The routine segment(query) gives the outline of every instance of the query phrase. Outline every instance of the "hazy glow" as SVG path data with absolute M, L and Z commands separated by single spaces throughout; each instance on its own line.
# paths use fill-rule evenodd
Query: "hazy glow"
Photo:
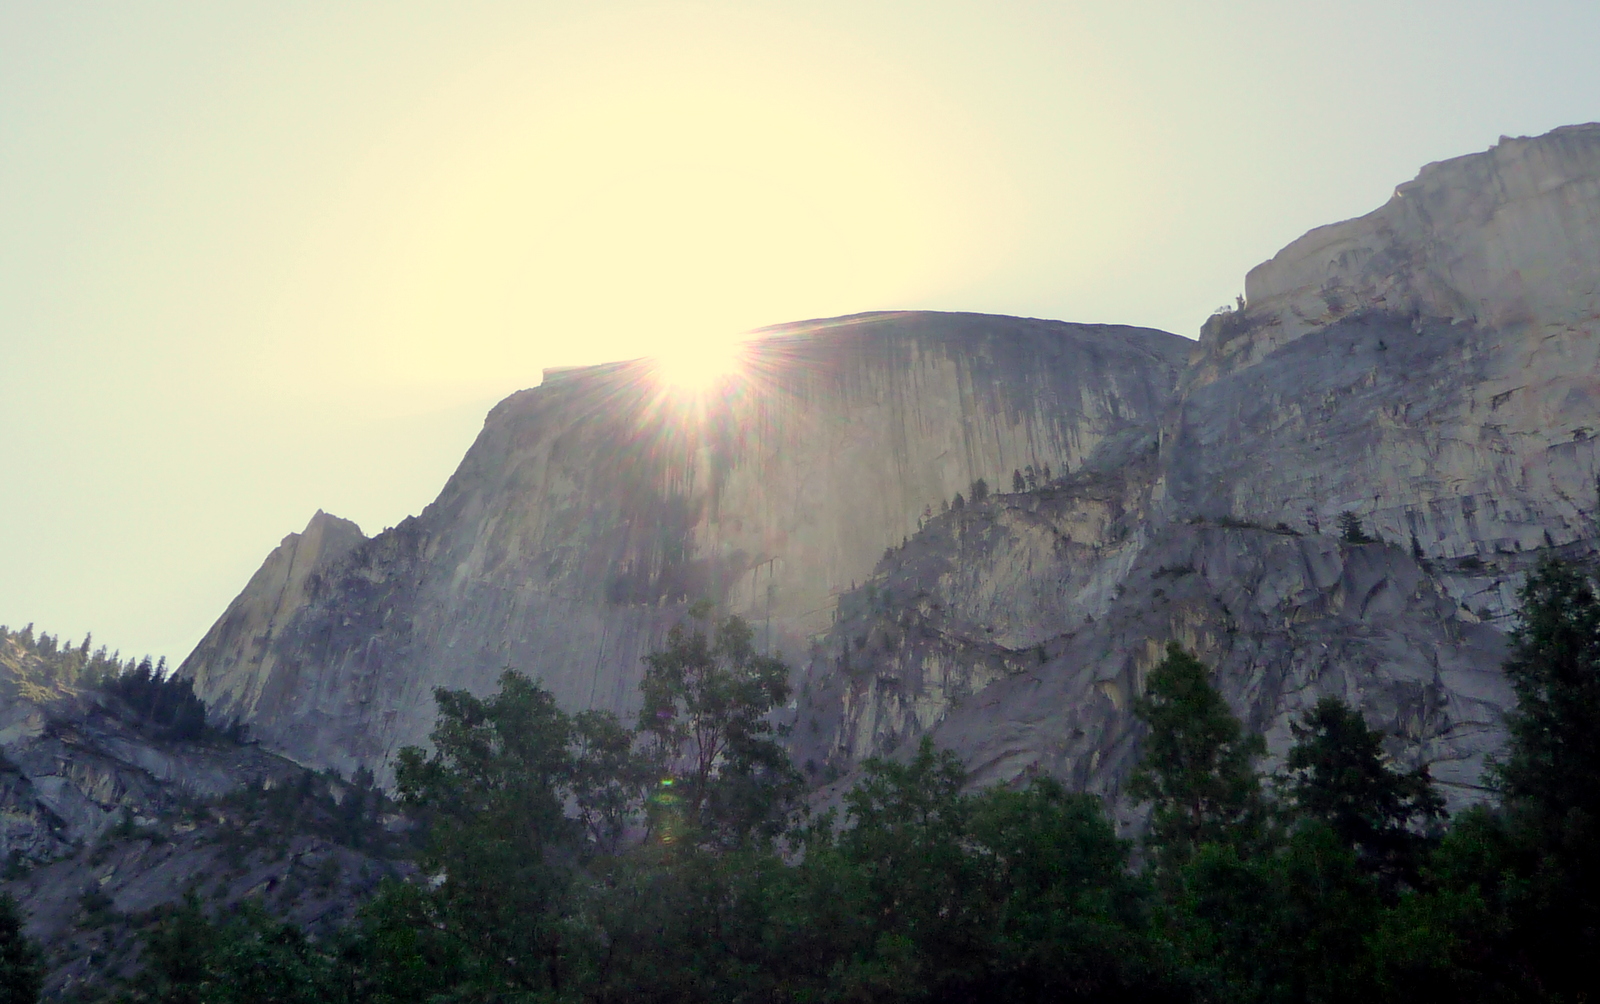
M 647 358 L 764 325 L 868 310 L 929 308 L 1154 325 L 1192 336 L 1212 308 L 1233 301 L 1246 271 L 1309 228 L 1373 209 L 1424 163 L 1600 115 L 1599 5 L 1561 0 L 1516 4 L 1346 2 L 1335 4 L 848 2 L 844 0 L 524 0 L 133 4 L 86 0 L 80 3 L 0 3 L 0 401 L 0 460 L 15 486 L 0 495 L 0 619 L 181 659 L 275 545 L 320 507 L 379 532 L 432 501 L 498 398 L 540 382 L 542 368 Z M 689 435 L 708 396 L 674 393 L 642 362 L 605 408 L 649 395 L 648 435 Z M 771 356 L 754 354 L 717 392 L 752 401 L 767 392 Z M 1337 53 L 1341 73 L 1305 74 L 1306 51 Z
M 733 340 L 712 337 L 703 339 L 682 339 L 653 356 L 656 377 L 670 388 L 691 392 L 704 392 L 711 389 L 719 380 L 735 372 L 739 363 L 738 346 Z
M 305 339 L 332 364 L 292 379 L 346 379 L 352 371 L 381 386 L 502 385 L 511 373 L 532 385 L 543 367 L 660 355 L 677 380 L 702 381 L 718 334 L 803 318 L 893 307 L 987 270 L 997 239 L 1013 222 L 1011 187 L 981 153 L 993 144 L 957 117 L 929 123 L 926 91 L 885 74 L 882 61 L 854 60 L 838 39 L 795 24 L 676 6 L 569 23 L 535 43 L 513 43 L 466 75 L 373 149 L 304 249 L 301 269 L 271 326 Z M 269 382 L 285 378 L 270 365 L 261 372 Z

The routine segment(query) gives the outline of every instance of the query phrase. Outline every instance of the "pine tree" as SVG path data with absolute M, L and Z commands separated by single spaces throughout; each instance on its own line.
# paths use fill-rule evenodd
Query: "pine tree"
M 1570 566 L 1549 561 L 1531 574 L 1521 592 L 1522 622 L 1513 634 L 1513 652 L 1504 669 L 1518 697 L 1517 708 L 1507 717 L 1512 740 L 1508 757 L 1497 771 L 1506 798 L 1539 818 L 1542 824 L 1559 828 L 1575 813 L 1593 817 L 1600 809 L 1600 603 L 1589 580 Z
M 34 1004 L 38 999 L 43 979 L 43 964 L 40 949 L 24 935 L 22 918 L 15 902 L 9 894 L 0 894 L 0 1004 Z
M 1375 542 L 1375 538 L 1368 536 L 1365 532 L 1360 518 L 1354 511 L 1344 511 L 1339 514 L 1337 521 L 1341 540 L 1346 543 L 1358 545 Z
M 1410 879 L 1421 842 L 1409 825 L 1431 823 L 1444 815 L 1443 800 L 1434 789 L 1426 766 L 1409 772 L 1394 771 L 1385 761 L 1381 733 L 1369 728 L 1360 714 L 1336 697 L 1325 697 L 1290 726 L 1296 742 L 1288 754 L 1283 789 L 1295 815 L 1326 824 L 1368 869 L 1392 879 Z
M 1246 844 L 1254 837 L 1260 822 L 1260 784 L 1253 762 L 1265 753 L 1265 743 L 1259 735 L 1246 735 L 1220 694 L 1208 681 L 1206 666 L 1174 642 L 1169 642 L 1165 659 L 1149 673 L 1145 695 L 1135 703 L 1134 713 L 1150 727 L 1142 758 L 1130 781 L 1129 792 L 1137 799 L 1152 802 L 1151 841 L 1169 864 L 1187 861 L 1202 844 Z
M 1528 953 L 1540 959 L 1541 978 L 1572 999 L 1596 996 L 1600 983 L 1592 968 L 1575 961 L 1600 957 L 1600 602 L 1590 581 L 1572 566 L 1550 561 L 1531 574 L 1521 592 L 1521 623 L 1512 635 L 1513 651 L 1504 668 L 1519 701 L 1507 720 L 1512 742 L 1496 772 L 1514 833 L 1533 862 L 1524 915 L 1517 926 L 1524 928 Z

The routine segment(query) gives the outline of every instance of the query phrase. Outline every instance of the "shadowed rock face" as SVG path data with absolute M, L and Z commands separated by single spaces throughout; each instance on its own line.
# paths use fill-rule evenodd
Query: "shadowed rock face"
M 1289 720 L 1326 693 L 1346 698 L 1392 736 L 1391 752 L 1407 763 L 1429 763 L 1455 802 L 1475 796 L 1485 755 L 1503 743 L 1500 714 L 1512 699 L 1498 670 L 1521 576 L 1544 553 L 1591 561 L 1596 538 L 1600 364 L 1600 125 L 1503 142 L 1488 152 L 1429 166 L 1376 213 L 1311 232 L 1249 275 L 1247 304 L 1208 321 L 1152 453 L 1107 453 L 1046 490 L 1005 497 L 940 521 L 883 564 L 860 593 L 841 599 L 841 620 L 808 659 L 796 729 L 798 757 L 830 775 L 870 754 L 892 753 L 924 733 L 961 752 L 985 781 L 1044 771 L 1114 794 L 1137 754 L 1138 728 L 1127 707 L 1168 639 L 1177 639 L 1210 663 L 1235 710 L 1281 754 L 1289 743 Z M 1333 539 L 1345 511 L 1382 542 L 1350 546 Z
M 224 742 L 179 742 L 152 738 L 118 719 L 112 699 L 80 680 L 65 678 L 12 636 L 0 635 L 0 861 L 16 858 L 31 863 L 45 863 L 95 841 L 126 814 L 139 819 L 156 816 L 182 798 L 207 798 L 225 793 L 245 783 L 279 779 L 297 771 L 295 764 L 257 748 Z
M 884 562 L 869 584 L 841 599 L 838 625 L 813 649 L 803 674 L 793 736 L 795 757 L 813 777 L 828 781 L 868 756 L 893 755 L 926 734 L 963 754 L 978 783 L 1003 782 L 1042 772 L 1117 800 L 1142 734 L 1129 706 L 1172 638 L 1213 666 L 1221 690 L 1249 728 L 1264 733 L 1275 758 L 1291 745 L 1289 721 L 1325 695 L 1339 695 L 1392 737 L 1390 753 L 1407 766 L 1427 763 L 1452 804 L 1479 798 L 1484 755 L 1502 743 L 1501 712 L 1512 698 L 1499 669 L 1505 636 L 1451 599 L 1441 573 L 1393 544 L 1350 545 L 1333 538 L 1237 524 L 1150 522 L 1148 505 L 1154 457 L 1111 471 L 1088 471 L 1036 492 L 1006 495 L 943 517 Z
M 308 782 L 302 767 L 254 746 L 221 739 L 171 740 L 134 724 L 128 708 L 80 672 L 81 666 L 43 657 L 15 633 L 0 633 L 0 891 L 24 905 L 27 936 L 44 946 L 46 971 L 43 999 L 101 999 L 118 991 L 111 978 L 133 979 L 141 966 L 140 948 L 153 910 L 175 904 L 188 892 L 198 893 L 209 906 L 230 910 L 249 901 L 321 935 L 329 935 L 348 922 L 384 877 L 400 875 L 405 867 L 341 845 L 312 831 L 271 839 L 269 826 L 286 820 L 251 818 L 244 808 L 211 801 L 247 785 L 274 787 Z M 294 825 L 310 828 L 304 815 Z
M 317 764 L 381 763 L 397 745 L 426 736 L 435 685 L 487 690 L 508 664 L 542 677 L 565 705 L 630 709 L 642 654 L 702 595 L 754 621 L 762 640 L 797 663 L 794 752 L 822 779 L 931 733 L 992 782 L 1043 770 L 1104 793 L 1116 793 L 1138 746 L 1130 704 L 1169 638 L 1200 652 L 1239 714 L 1281 753 L 1292 717 L 1324 694 L 1344 696 L 1391 733 L 1398 758 L 1430 764 L 1456 801 L 1472 797 L 1510 695 L 1498 670 L 1520 576 L 1544 553 L 1589 558 L 1596 538 L 1600 359 L 1600 126 L 1577 126 L 1431 166 L 1374 214 L 1314 231 L 1250 273 L 1242 309 L 1212 318 L 1197 345 L 1156 331 L 953 314 L 870 315 L 775 329 L 752 349 L 743 380 L 699 404 L 662 393 L 643 362 L 570 371 L 503 402 L 434 506 L 370 542 L 324 518 L 281 547 L 183 667 L 209 702 L 246 717 L 265 740 Z M 1053 479 L 947 514 L 940 505 L 978 476 L 1000 491 L 1028 464 Z M 1380 542 L 1348 545 L 1333 538 L 1340 513 L 1353 512 Z
M 643 362 L 564 372 L 501 403 L 438 500 L 421 515 L 368 542 L 326 515 L 283 544 L 181 668 L 219 716 L 243 715 L 261 739 L 318 764 L 380 763 L 400 744 L 423 741 L 432 722 L 434 686 L 487 689 L 507 665 L 542 678 L 564 704 L 632 710 L 642 655 L 658 645 L 689 601 L 706 596 L 757 623 L 765 644 L 794 654 L 831 623 L 836 596 L 867 577 L 886 547 L 899 544 L 975 478 L 1000 486 L 1019 468 L 1074 470 L 1104 442 L 1154 427 L 1169 406 L 1190 342 L 1158 331 L 975 315 L 911 313 L 871 315 L 777 328 L 751 347 L 740 377 L 703 400 L 664 391 Z

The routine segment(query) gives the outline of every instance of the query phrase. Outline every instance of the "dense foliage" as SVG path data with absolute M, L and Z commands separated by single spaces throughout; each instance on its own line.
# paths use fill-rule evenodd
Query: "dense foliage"
M 781 666 L 752 650 L 749 628 L 737 621 L 685 624 L 647 664 L 644 710 L 636 730 L 605 714 L 566 715 L 537 683 L 509 671 L 491 698 L 441 690 L 432 753 L 409 748 L 399 758 L 399 796 L 428 833 L 417 882 L 388 884 L 341 938 L 319 943 L 255 910 L 212 919 L 192 900 L 152 935 L 139 999 L 154 1001 L 633 1001 L 1115 1001 L 1314 1002 L 1587 1000 L 1595 997 L 1597 814 L 1600 809 L 1600 603 L 1581 574 L 1552 564 L 1530 578 L 1508 673 L 1520 700 L 1499 776 L 1501 803 L 1447 821 L 1426 769 L 1401 769 L 1386 758 L 1382 737 L 1344 702 L 1324 698 L 1297 721 L 1282 775 L 1267 779 L 1256 768 L 1264 746 L 1234 718 L 1202 663 L 1174 645 L 1151 671 L 1136 713 L 1148 731 L 1131 790 L 1151 812 L 1142 848 L 1120 839 L 1100 800 L 1039 777 L 1019 786 L 969 790 L 961 763 L 926 740 L 907 760 L 869 760 L 836 809 L 814 816 L 795 810 L 793 774 L 766 722 L 788 695 Z
M 242 742 L 245 730 L 236 722 L 223 727 L 208 722 L 206 705 L 193 691 L 193 682 L 169 672 L 164 658 L 152 664 L 151 658 L 122 660 L 119 652 L 108 652 L 105 646 L 92 647 L 92 635 L 87 634 L 77 646 L 44 632 L 35 634 L 32 623 L 15 632 L 0 625 L 0 657 L 6 657 L 11 669 L 21 679 L 40 684 L 99 692 L 106 711 L 154 738 L 185 741 L 207 738 Z
M 130 721 L 168 738 L 179 740 L 197 740 L 205 734 L 207 722 L 206 706 L 193 691 L 192 681 L 159 671 L 147 657 L 130 671 L 105 677 L 100 685 L 103 691 L 119 699 L 130 714 Z
M 40 950 L 24 935 L 22 920 L 14 900 L 8 895 L 0 894 L 0 1004 L 30 1004 L 37 999 L 43 981 L 43 966 Z

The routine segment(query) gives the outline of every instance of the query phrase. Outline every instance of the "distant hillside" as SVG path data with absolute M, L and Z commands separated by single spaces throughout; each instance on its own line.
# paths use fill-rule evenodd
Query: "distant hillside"
M 305 927 L 322 930 L 343 921 L 384 874 L 392 874 L 396 838 L 382 828 L 388 800 L 365 779 L 352 782 L 312 772 L 247 742 L 239 729 L 211 727 L 189 681 L 166 676 L 163 664 L 122 658 L 85 640 L 73 645 L 29 627 L 0 630 L 0 890 L 12 893 L 28 915 L 28 933 L 48 949 L 47 996 L 111 988 L 107 980 L 138 968 L 142 931 L 169 914 L 187 890 L 204 890 L 213 909 L 254 898 Z

